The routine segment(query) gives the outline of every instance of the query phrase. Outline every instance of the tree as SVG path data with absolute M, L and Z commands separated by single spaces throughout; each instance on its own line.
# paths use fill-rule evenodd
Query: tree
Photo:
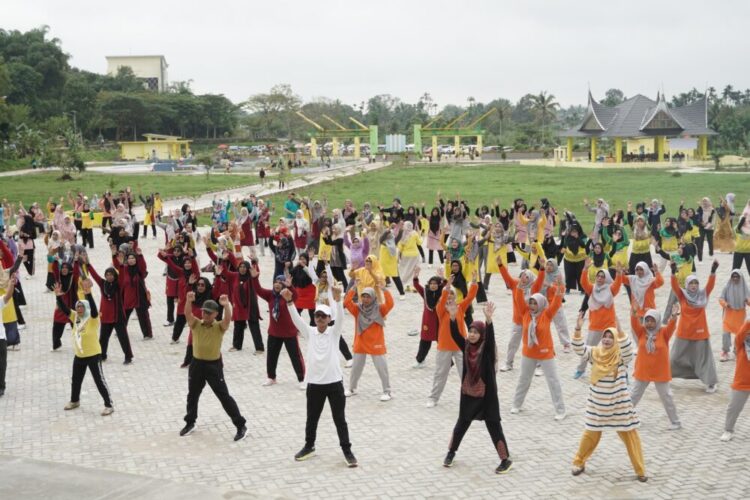
M 556 118 L 556 111 L 559 105 L 555 100 L 555 96 L 553 94 L 549 94 L 545 91 L 541 91 L 538 95 L 532 96 L 532 108 L 533 110 L 541 120 L 542 126 L 542 147 L 544 147 L 546 143 L 546 123 L 551 119 Z
M 611 88 L 605 92 L 605 97 L 601 104 L 608 106 L 613 107 L 620 104 L 625 100 L 625 96 L 623 92 L 619 89 L 615 88 Z
M 286 132 L 289 138 L 292 134 L 292 124 L 295 119 L 294 113 L 299 109 L 301 102 L 301 98 L 293 92 L 290 85 L 286 84 L 278 84 L 271 88 L 269 94 L 256 94 L 250 97 L 242 106 L 252 112 L 259 113 L 267 136 L 278 135 L 282 131 Z

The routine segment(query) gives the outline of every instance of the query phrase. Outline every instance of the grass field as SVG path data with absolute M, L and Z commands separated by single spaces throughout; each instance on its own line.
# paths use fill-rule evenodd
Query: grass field
M 708 196 L 717 204 L 719 195 L 735 192 L 737 207 L 743 207 L 750 194 L 750 175 L 741 173 L 731 174 L 697 173 L 674 174 L 662 169 L 598 169 L 486 165 L 482 166 L 430 166 L 392 167 L 316 185 L 297 191 L 298 195 L 309 196 L 312 200 L 327 198 L 331 207 L 342 207 L 345 199 L 352 199 L 360 207 L 364 200 L 389 206 L 394 196 L 399 196 L 404 206 L 425 202 L 427 211 L 436 204 L 436 192 L 441 189 L 444 197 L 454 198 L 458 190 L 473 210 L 478 206 L 498 200 L 502 207 L 509 207 L 514 198 L 524 198 L 528 204 L 538 205 L 541 197 L 547 197 L 556 208 L 573 210 L 582 221 L 589 222 L 593 220 L 592 214 L 585 211 L 582 200 L 601 197 L 608 201 L 611 207 L 625 209 L 627 201 L 635 202 L 657 198 L 664 200 L 668 215 L 675 215 L 681 200 L 694 208 L 701 197 Z M 282 196 L 272 197 L 275 207 L 285 200 Z
M 0 198 L 4 198 L 13 203 L 23 200 L 26 205 L 34 201 L 45 203 L 51 195 L 55 200 L 69 191 L 74 192 L 81 191 L 90 196 L 97 192 L 99 196 L 108 189 L 116 191 L 130 186 L 136 197 L 140 191 L 144 194 L 159 191 L 163 199 L 184 196 L 189 196 L 252 185 L 260 181 L 256 175 L 240 176 L 217 173 L 211 174 L 208 178 L 204 175 L 154 174 L 108 174 L 93 172 L 87 172 L 71 181 L 59 181 L 60 171 L 55 171 L 6 177 L 0 177 Z

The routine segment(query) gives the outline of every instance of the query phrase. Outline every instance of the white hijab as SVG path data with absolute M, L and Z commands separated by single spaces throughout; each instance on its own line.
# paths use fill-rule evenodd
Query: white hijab
M 643 269 L 644 273 L 643 277 L 640 277 L 636 274 L 628 276 L 628 280 L 630 284 L 631 290 L 638 306 L 643 309 L 644 305 L 645 294 L 655 280 L 652 271 L 650 270 L 645 262 L 640 262 L 636 265 L 636 269 Z
M 542 293 L 535 293 L 527 301 L 527 302 L 533 299 L 537 304 L 537 311 L 532 313 L 530 310 L 531 320 L 528 329 L 528 345 L 531 347 L 536 346 L 538 342 L 536 329 L 539 316 L 541 315 L 548 306 L 547 298 Z
M 601 270 L 597 272 L 597 276 L 601 273 L 603 273 L 605 277 L 605 283 L 601 285 L 594 283 L 591 296 L 589 298 L 589 309 L 592 311 L 596 311 L 602 307 L 609 308 L 613 306 L 614 298 L 610 286 L 613 280 L 610 274 L 605 270 Z
M 698 278 L 695 274 L 690 274 L 685 281 L 685 288 L 681 288 L 687 302 L 691 307 L 700 308 L 706 308 L 708 297 L 705 288 L 700 288 L 694 292 L 690 292 L 687 285 L 693 281 L 699 282 Z
M 748 298 L 750 298 L 750 291 L 742 272 L 740 269 L 733 269 L 730 274 L 730 278 L 728 282 L 725 286 L 722 292 L 721 297 L 727 304 L 730 309 L 739 309 L 744 310 Z M 740 281 L 737 283 L 733 282 L 732 277 L 736 274 L 740 277 Z

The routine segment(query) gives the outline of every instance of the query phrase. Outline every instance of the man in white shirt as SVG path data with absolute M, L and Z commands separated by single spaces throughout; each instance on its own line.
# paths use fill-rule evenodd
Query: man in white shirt
M 342 287 L 332 287 L 334 311 L 326 304 L 318 304 L 314 314 L 315 326 L 311 326 L 301 318 L 293 304 L 291 290 L 285 289 L 280 293 L 287 302 L 290 315 L 300 335 L 307 339 L 306 376 L 307 416 L 304 447 L 294 457 L 299 462 L 314 456 L 316 435 L 319 419 L 327 398 L 330 404 L 340 443 L 348 467 L 357 467 L 357 461 L 352 452 L 345 415 L 346 398 L 344 394 L 343 375 L 339 362 L 338 355 L 344 312 L 342 301 Z M 334 326 L 329 324 L 335 319 Z
M 0 397 L 4 396 L 5 388 L 5 378 L 7 362 L 7 342 L 5 329 L 1 319 L 0 322 Z M 16 277 L 13 274 L 8 281 L 7 289 L 4 295 L 0 297 L 0 317 L 2 314 L 2 310 L 10 301 L 12 299 L 16 282 Z M 11 304 L 9 307 L 13 307 Z

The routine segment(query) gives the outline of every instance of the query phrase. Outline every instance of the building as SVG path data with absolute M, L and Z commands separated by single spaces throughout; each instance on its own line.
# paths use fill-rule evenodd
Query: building
M 168 83 L 167 74 L 167 64 L 164 56 L 158 55 L 151 56 L 107 56 L 107 73 L 110 75 L 116 75 L 120 67 L 130 67 L 137 78 L 144 82 L 144 88 L 161 92 L 166 91 Z
M 131 141 L 118 143 L 121 147 L 120 159 L 125 160 L 177 160 L 190 156 L 190 140 L 181 139 L 177 136 L 173 136 L 157 134 L 142 134 L 147 139 L 144 141 Z
M 575 139 L 588 139 L 590 143 L 590 161 L 597 161 L 597 147 L 599 139 L 608 138 L 614 141 L 614 156 L 610 161 L 617 163 L 623 162 L 623 141 L 626 142 L 625 161 L 667 161 L 674 154 L 679 154 L 687 159 L 705 160 L 708 156 L 708 137 L 717 133 L 708 127 L 707 112 L 708 103 L 706 97 L 682 107 L 670 107 L 666 102 L 664 95 L 657 95 L 656 102 L 639 94 L 614 107 L 606 106 L 595 101 L 589 91 L 587 109 L 581 123 L 577 126 L 558 134 L 567 139 L 566 161 L 573 161 L 573 148 Z

